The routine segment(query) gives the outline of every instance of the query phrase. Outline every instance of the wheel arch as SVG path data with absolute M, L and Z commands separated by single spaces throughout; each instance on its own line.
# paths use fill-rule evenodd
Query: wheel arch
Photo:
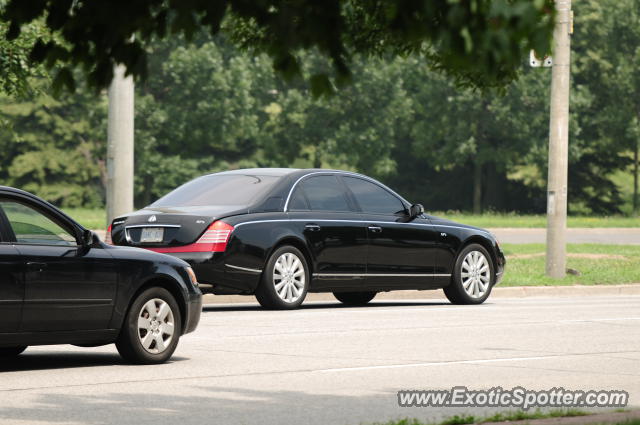
M 268 254 L 265 262 L 265 266 L 263 272 L 266 271 L 266 265 L 274 251 L 279 248 L 286 245 L 290 245 L 298 249 L 305 257 L 309 271 L 310 275 L 312 275 L 315 268 L 310 252 L 304 241 L 298 237 L 289 235 L 281 238 L 274 244 L 272 248 Z
M 146 279 L 136 290 L 131 297 L 129 301 L 125 315 L 126 316 L 130 310 L 133 303 L 140 294 L 146 290 L 155 287 L 159 287 L 167 290 L 175 299 L 178 306 L 181 319 L 181 324 L 180 335 L 184 333 L 187 321 L 186 300 L 179 283 L 171 276 L 163 274 L 157 274 Z
M 472 235 L 463 241 L 460 246 L 454 258 L 454 268 L 456 260 L 457 261 L 460 254 L 466 247 L 472 244 L 478 244 L 487 250 L 491 259 L 495 271 L 499 270 L 498 269 L 498 260 L 496 255 L 494 251 L 494 248 L 490 240 L 479 235 Z

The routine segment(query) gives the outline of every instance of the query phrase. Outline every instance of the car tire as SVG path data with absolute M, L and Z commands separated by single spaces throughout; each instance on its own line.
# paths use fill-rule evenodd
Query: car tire
M 493 262 L 489 253 L 484 247 L 478 244 L 470 244 L 463 248 L 456 260 L 451 282 L 448 286 L 444 287 L 444 293 L 451 303 L 456 304 L 481 304 L 489 297 L 495 280 L 495 271 Z
M 0 347 L 0 358 L 11 358 L 16 357 L 22 353 L 27 349 L 27 346 L 18 346 L 14 347 Z
M 121 332 L 116 342 L 116 346 L 120 354 L 126 361 L 136 364 L 157 364 L 165 362 L 171 357 L 177 346 L 182 329 L 182 321 L 178 305 L 173 295 L 165 289 L 160 287 L 154 287 L 147 289 L 137 296 L 131 305 L 125 318 Z
M 255 293 L 256 298 L 263 307 L 269 309 L 288 310 L 298 308 L 304 300 L 308 290 L 310 275 L 306 259 L 300 250 L 290 245 L 286 245 L 278 248 L 272 253 L 263 272 L 260 283 Z
M 345 305 L 350 306 L 363 306 L 369 303 L 378 293 L 374 291 L 368 291 L 366 292 L 334 292 L 333 294 L 335 298 Z

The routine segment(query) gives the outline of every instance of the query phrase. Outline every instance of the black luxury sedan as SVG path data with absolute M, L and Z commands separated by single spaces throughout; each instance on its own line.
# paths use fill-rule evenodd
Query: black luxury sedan
M 176 258 L 139 249 L 116 247 L 102 243 L 97 236 L 48 203 L 24 191 L 0 186 L 0 358 L 17 356 L 30 345 L 71 344 L 86 347 L 115 343 L 119 352 L 127 361 L 143 364 L 159 363 L 168 360 L 175 350 L 180 336 L 195 329 L 200 319 L 202 298 L 194 272 L 186 262 Z
M 492 288 L 503 276 L 505 259 L 494 236 L 484 230 L 425 215 L 421 205 L 409 203 L 388 187 L 364 175 L 342 171 L 315 169 L 243 169 L 202 176 L 184 184 L 144 209 L 114 220 L 107 232 L 112 244 L 140 247 L 178 257 L 190 263 L 197 274 L 202 292 L 255 295 L 261 305 L 268 308 L 291 309 L 300 306 L 308 292 L 333 292 L 336 298 L 347 305 L 363 305 L 373 299 L 377 292 L 410 289 L 424 290 L 442 288 L 450 301 L 462 304 L 478 304 L 486 300 Z

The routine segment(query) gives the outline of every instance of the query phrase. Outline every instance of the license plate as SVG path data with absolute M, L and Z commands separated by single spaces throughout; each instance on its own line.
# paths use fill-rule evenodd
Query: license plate
M 164 232 L 164 228 L 143 228 L 142 231 L 140 241 L 142 243 L 155 243 L 163 241 Z

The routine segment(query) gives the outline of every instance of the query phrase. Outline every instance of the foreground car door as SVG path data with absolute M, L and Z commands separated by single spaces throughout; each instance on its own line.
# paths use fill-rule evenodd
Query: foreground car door
M 11 245 L 5 242 L 0 242 L 0 333 L 8 333 L 17 332 L 19 327 L 24 296 L 24 288 L 22 280 L 22 269 L 18 251 Z M 0 227 L 2 224 L 2 217 L 0 217 Z
M 293 193 L 289 205 L 289 217 L 301 226 L 307 245 L 312 253 L 315 265 L 312 290 L 347 288 L 359 288 L 363 285 L 366 269 L 366 231 L 364 223 L 360 222 L 349 201 L 344 186 L 335 175 L 315 175 L 306 178 L 299 183 Z
M 65 222 L 63 218 L 41 208 L 23 199 L 0 198 L 0 206 L 9 222 L 14 245 L 20 255 L 24 276 L 25 289 L 21 328 L 22 332 L 87 330 L 92 329 L 106 329 L 112 314 L 117 282 L 117 270 L 114 260 L 102 249 L 86 248 L 78 244 L 74 235 L 73 224 Z
M 347 176 L 341 176 L 344 182 L 355 199 L 362 213 L 361 219 L 365 221 L 368 235 L 367 276 L 366 285 L 372 288 L 387 289 L 414 289 L 427 288 L 434 285 L 434 254 L 436 235 L 433 227 L 425 220 L 419 217 L 409 222 L 405 205 L 398 197 L 381 186 L 363 178 Z

